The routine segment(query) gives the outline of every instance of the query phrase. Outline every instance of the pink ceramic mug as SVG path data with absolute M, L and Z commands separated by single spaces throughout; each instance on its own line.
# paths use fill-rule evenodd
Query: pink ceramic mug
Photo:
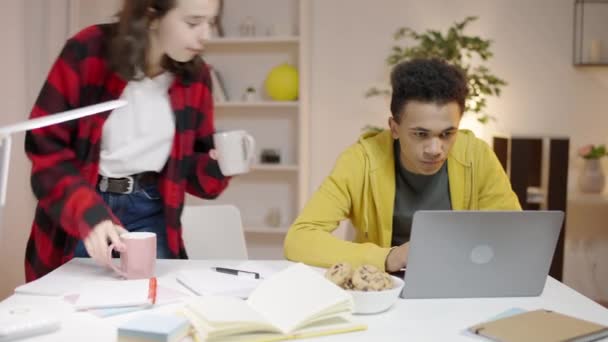
M 157 239 L 156 234 L 151 232 L 130 232 L 121 234 L 120 238 L 126 247 L 126 251 L 121 253 L 121 266 L 117 268 L 112 259 L 112 252 L 115 248 L 114 243 L 108 247 L 108 265 L 117 273 L 121 276 L 127 279 L 141 279 L 154 277 L 155 269 Z

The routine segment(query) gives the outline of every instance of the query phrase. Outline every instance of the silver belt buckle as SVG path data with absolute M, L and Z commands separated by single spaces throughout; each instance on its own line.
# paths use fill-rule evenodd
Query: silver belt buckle
M 105 192 L 107 192 L 108 188 L 108 184 L 109 182 L 107 177 L 103 176 L 102 176 L 100 181 L 99 183 L 99 187 L 100 191 Z
M 134 184 L 134 178 L 131 176 L 126 176 L 125 179 L 127 179 L 128 183 L 126 192 L 123 193 L 125 194 L 130 194 L 133 192 Z

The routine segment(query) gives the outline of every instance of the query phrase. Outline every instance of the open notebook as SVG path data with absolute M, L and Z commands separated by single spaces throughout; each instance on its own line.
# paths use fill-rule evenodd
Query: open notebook
M 272 341 L 319 336 L 367 329 L 365 325 L 355 323 L 350 320 L 353 307 L 352 296 L 345 291 L 324 278 L 322 274 L 303 264 L 295 264 L 261 282 L 246 301 L 234 297 L 210 296 L 193 298 L 185 308 L 183 314 L 187 316 L 198 333 L 206 341 Z

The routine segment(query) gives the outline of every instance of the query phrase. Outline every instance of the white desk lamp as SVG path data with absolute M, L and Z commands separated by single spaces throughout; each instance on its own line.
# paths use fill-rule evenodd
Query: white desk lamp
M 2 210 L 5 206 L 6 200 L 7 185 L 11 146 L 11 134 L 25 131 L 48 126 L 112 110 L 126 105 L 128 101 L 122 100 L 115 100 L 97 104 L 33 119 L 2 127 L 0 127 L 0 220 L 0 235 L 1 237 L 2 217 Z

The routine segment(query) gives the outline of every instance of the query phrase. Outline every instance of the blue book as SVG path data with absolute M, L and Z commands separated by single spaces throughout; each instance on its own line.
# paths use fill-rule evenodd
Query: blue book
M 149 313 L 140 315 L 133 319 L 121 325 L 118 329 L 118 342 L 174 342 L 181 341 L 184 337 L 188 335 L 190 327 L 189 321 L 185 318 L 177 315 L 169 314 L 164 314 Z

